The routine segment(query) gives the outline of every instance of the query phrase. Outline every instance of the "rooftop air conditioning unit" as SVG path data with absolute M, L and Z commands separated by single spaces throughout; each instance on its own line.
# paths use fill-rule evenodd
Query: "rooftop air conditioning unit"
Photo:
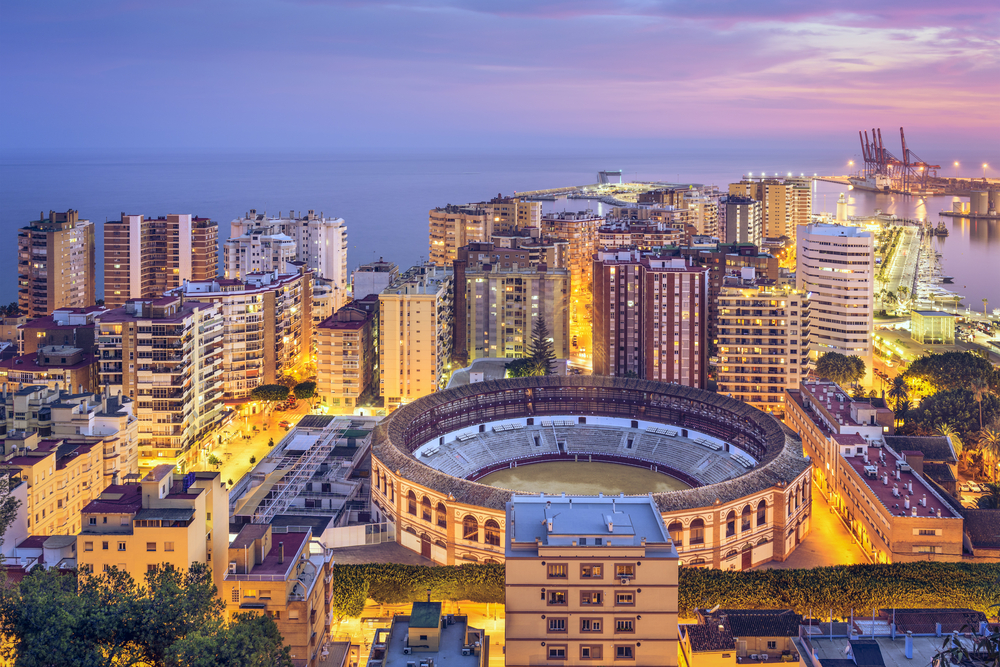
M 462 651 L 462 655 L 465 656 L 471 656 L 472 654 L 472 648 L 470 647 L 463 647 Z
M 628 585 L 630 580 L 628 577 L 621 577 L 620 583 L 624 586 L 624 585 Z
M 232 560 L 229 564 L 229 566 L 228 570 L 229 574 L 236 574 L 237 562 Z
M 411 648 L 407 646 L 405 647 L 403 647 L 402 651 L 404 655 L 410 655 L 411 653 Z

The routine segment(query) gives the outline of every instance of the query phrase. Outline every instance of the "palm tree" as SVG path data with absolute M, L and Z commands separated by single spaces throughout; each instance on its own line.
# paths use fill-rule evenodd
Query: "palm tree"
M 990 393 L 990 386 L 984 377 L 979 377 L 972 380 L 970 388 L 974 395 L 975 400 L 979 403 L 980 423 L 980 428 L 983 428 L 982 402 L 984 395 Z
M 988 299 L 986 298 L 982 298 L 982 300 L 984 307 L 984 316 L 987 316 L 987 307 Z
M 980 431 L 978 441 L 981 449 L 984 454 L 989 454 L 992 460 L 990 464 L 992 478 L 994 483 L 997 482 L 997 460 L 1000 459 L 1000 431 L 987 427 Z
M 955 450 L 956 455 L 960 460 L 965 449 L 964 445 L 958 432 L 951 423 L 943 423 L 936 430 L 937 435 L 950 438 L 950 440 Z
M 896 412 L 895 413 L 895 418 L 899 419 L 902 425 L 905 425 L 905 419 L 908 412 L 911 408 L 910 400 L 904 399 L 898 403 Z
M 994 483 L 987 483 L 982 485 L 985 493 L 978 499 L 977 504 L 979 509 L 991 509 L 995 510 L 1000 509 L 1000 484 Z
M 900 402 L 908 398 L 908 388 L 905 379 L 900 375 L 896 375 L 892 380 L 892 384 L 887 394 L 888 397 L 894 400 L 898 409 Z

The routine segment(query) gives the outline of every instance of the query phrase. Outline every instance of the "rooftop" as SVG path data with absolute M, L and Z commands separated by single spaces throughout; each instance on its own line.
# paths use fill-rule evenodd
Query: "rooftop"
M 915 507 L 917 517 L 935 517 L 940 510 L 942 518 L 962 518 L 947 503 L 943 502 L 921 476 L 911 470 L 904 458 L 889 447 L 863 447 L 862 455 L 841 456 L 844 463 L 853 470 L 858 479 L 862 481 L 889 512 L 896 516 L 913 516 L 912 512 Z M 922 506 L 918 503 L 925 498 L 926 506 Z M 910 508 L 905 508 L 906 500 L 909 500 Z M 907 490 L 912 484 L 912 492 Z M 899 494 L 894 496 L 894 490 Z
M 419 628 L 436 628 L 440 622 L 442 602 L 424 601 L 417 601 L 412 603 L 410 619 L 410 627 Z
M 925 471 L 928 461 L 956 463 L 957 460 L 953 446 L 948 437 L 942 436 L 904 436 L 895 435 L 884 437 L 886 444 L 897 451 L 912 450 L 923 453 L 925 461 Z
M 469 628 L 467 616 L 452 616 L 454 623 L 445 625 L 441 630 L 439 651 L 416 651 L 411 654 L 404 654 L 402 649 L 408 645 L 411 616 L 395 616 L 390 628 L 377 630 L 368 666 L 380 664 L 384 667 L 407 667 L 407 665 L 433 659 L 436 666 L 449 667 L 480 667 L 482 656 L 476 656 L 472 650 L 469 655 L 463 655 L 463 650 L 468 644 L 469 636 L 476 628 Z M 479 641 L 485 647 L 488 639 L 483 630 L 478 630 Z M 381 664 L 377 659 L 382 656 Z
M 97 498 L 89 502 L 80 512 L 87 514 L 133 514 L 142 508 L 142 493 L 140 485 L 109 485 Z
M 818 664 L 824 667 L 909 667 L 915 665 L 931 665 L 934 657 L 941 647 L 943 639 L 932 636 L 928 637 L 922 636 L 913 638 L 913 658 L 907 658 L 905 652 L 905 635 L 898 635 L 895 640 L 889 637 L 881 637 L 850 640 L 848 637 L 835 637 L 831 641 L 827 636 L 817 635 L 810 636 L 809 642 L 815 651 Z
M 725 614 L 733 636 L 738 638 L 751 637 L 793 637 L 798 635 L 798 630 L 803 617 L 788 609 L 768 610 L 720 610 L 718 614 Z
M 808 226 L 807 234 L 815 236 L 817 235 L 828 236 L 839 236 L 870 239 L 871 233 L 860 227 L 822 223 L 816 223 Z
M 251 575 L 284 574 L 295 565 L 298 554 L 309 536 L 308 532 L 295 533 L 272 534 L 271 548 L 262 561 L 256 564 L 250 573 Z

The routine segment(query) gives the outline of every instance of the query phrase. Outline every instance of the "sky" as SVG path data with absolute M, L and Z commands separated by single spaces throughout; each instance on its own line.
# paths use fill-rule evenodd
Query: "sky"
M 89 0 L 0 0 L 0 151 L 178 149 L 422 150 L 431 148 L 557 146 L 583 141 L 635 144 L 663 140 L 781 143 L 857 141 L 857 130 L 880 127 L 897 141 L 901 125 L 919 155 L 955 146 L 978 149 L 1000 146 L 1000 14 L 996 0 L 758 0 L 423 0 L 391 2 L 380 0 Z

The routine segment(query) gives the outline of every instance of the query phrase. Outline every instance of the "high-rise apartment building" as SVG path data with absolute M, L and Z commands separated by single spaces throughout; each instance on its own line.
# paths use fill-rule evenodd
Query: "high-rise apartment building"
M 444 386 L 452 350 L 454 281 L 452 268 L 424 265 L 411 267 L 379 295 L 379 350 L 380 392 L 384 399 L 386 408 L 392 410 L 402 404 L 436 391 Z
M 671 382 L 703 389 L 707 381 L 707 319 L 708 270 L 682 259 L 641 254 L 637 251 L 600 251 L 593 262 L 594 293 L 594 374 L 621 376 L 632 374 L 643 379 Z
M 743 268 L 737 274 L 725 277 L 718 298 L 717 339 L 718 361 L 716 365 L 718 391 L 780 417 L 785 413 L 785 390 L 796 388 L 804 378 L 808 355 L 809 312 L 807 295 L 796 290 L 777 286 L 773 280 L 757 277 L 753 268 Z
M 47 316 L 57 308 L 81 308 L 93 305 L 95 301 L 95 250 L 94 227 L 90 221 L 79 219 L 77 210 L 69 210 L 64 213 L 51 211 L 48 216 L 32 222 L 18 231 L 18 303 L 21 313 L 31 319 Z
M 570 324 L 571 346 L 575 357 L 582 361 L 590 361 L 593 354 L 592 330 L 593 318 L 593 304 L 591 268 L 596 247 L 599 227 L 604 223 L 604 219 L 588 210 L 580 212 L 561 212 L 543 216 L 541 221 L 542 235 L 569 242 L 567 267 L 570 271 L 571 294 L 570 307 Z
M 215 304 L 193 301 L 185 302 L 179 297 L 168 296 L 153 300 L 131 300 L 123 306 L 103 313 L 98 320 L 98 344 L 101 361 L 100 382 L 112 392 L 132 398 L 140 425 L 140 469 L 144 472 L 159 464 L 170 464 L 184 470 L 205 458 L 209 437 L 221 418 L 223 386 L 222 370 L 224 322 L 220 307 Z
M 39 346 L 35 352 L 6 359 L 0 360 L 0 384 L 15 386 L 20 384 L 37 385 L 44 385 L 54 389 L 63 387 L 70 388 L 78 393 L 98 391 L 98 373 L 99 361 L 92 349 L 83 349 L 71 346 Z
M 726 210 L 725 221 L 725 242 L 742 244 L 747 243 L 760 247 L 763 241 L 762 206 L 760 201 L 747 197 L 736 195 L 731 195 L 726 198 L 725 206 Z
M 167 290 L 180 286 L 184 280 L 210 280 L 217 276 L 218 264 L 218 227 L 216 222 L 187 214 L 147 218 L 141 215 L 127 215 L 123 213 L 119 221 L 107 221 L 104 226 L 104 291 L 105 305 L 110 308 L 122 306 L 130 299 L 148 299 L 161 297 Z
M 762 206 L 763 236 L 767 238 L 779 238 L 783 236 L 793 240 L 796 238 L 798 226 L 811 224 L 812 206 L 811 178 L 802 177 L 798 178 L 790 176 L 786 178 L 745 178 L 738 183 L 729 184 L 729 194 L 753 199 L 760 202 Z
M 316 277 L 333 282 L 334 296 L 333 312 L 337 310 L 349 300 L 349 291 L 347 261 L 347 227 L 343 218 L 326 218 L 322 212 L 318 214 L 312 209 L 303 214 L 290 211 L 288 216 L 267 217 L 264 213 L 258 214 L 256 210 L 250 210 L 243 219 L 232 220 L 230 238 L 224 243 L 227 276 L 243 275 L 255 271 L 253 261 L 263 259 L 253 255 L 253 236 L 287 237 L 294 242 L 296 251 L 295 259 L 313 272 Z M 268 270 L 285 272 L 289 270 L 274 266 Z
M 187 282 L 167 294 L 184 299 L 217 304 L 223 318 L 222 355 L 221 375 L 225 399 L 246 398 L 254 388 L 262 384 L 273 384 L 281 377 L 297 369 L 301 371 L 310 360 L 313 337 L 311 273 L 301 274 L 254 273 L 245 275 L 243 279 L 221 279 Z
M 810 294 L 811 313 L 810 346 L 811 357 L 831 352 L 868 358 L 872 356 L 872 341 L 874 285 L 873 239 L 871 233 L 857 227 L 819 223 L 805 226 L 799 230 L 797 245 L 796 289 Z
M 453 361 L 462 366 L 475 359 L 485 357 L 519 358 L 525 355 L 539 319 L 544 319 L 556 358 L 566 359 L 570 352 L 570 322 L 569 318 L 570 274 L 566 268 L 549 268 L 548 264 L 531 261 L 532 251 L 527 247 L 496 247 L 491 243 L 474 243 L 460 249 L 454 265 L 455 287 L 455 320 Z
M 486 210 L 488 223 L 493 227 L 489 230 L 489 234 L 508 234 L 529 227 L 540 227 L 542 217 L 542 203 L 538 201 L 527 201 L 514 197 L 499 196 L 482 205 Z
M 620 248 L 632 248 L 644 251 L 651 251 L 659 248 L 683 245 L 685 238 L 685 231 L 662 222 L 642 221 L 637 221 L 625 219 L 610 219 L 599 228 L 598 235 L 597 248 L 603 250 L 612 250 Z
M 234 237 L 223 241 L 223 253 L 225 272 L 225 277 L 231 279 L 239 279 L 244 275 L 255 273 L 285 273 L 289 271 L 288 263 L 296 260 L 298 253 L 297 245 L 294 239 L 282 233 L 274 234 L 266 234 L 252 229 L 242 236 Z
M 455 259 L 457 249 L 470 243 L 488 241 L 494 230 L 493 218 L 484 204 L 450 205 L 429 210 L 429 262 L 439 266 L 450 266 Z
M 506 608 L 505 657 L 507 667 L 523 667 L 558 664 L 563 665 L 621 664 L 675 667 L 678 663 L 678 555 L 655 502 L 650 497 L 558 497 L 515 495 L 507 505 L 505 555 Z
M 370 294 L 378 294 L 392 283 L 398 275 L 398 267 L 395 263 L 384 261 L 380 257 L 379 261 L 361 265 L 352 272 L 352 292 L 355 298 L 362 298 Z
M 175 474 L 172 465 L 159 465 L 147 472 L 138 484 L 112 484 L 80 510 L 81 526 L 76 542 L 78 567 L 81 572 L 102 573 L 114 566 L 130 574 L 135 581 L 142 583 L 149 568 L 169 563 L 181 571 L 186 570 L 195 562 L 207 564 L 211 570 L 215 586 L 221 591 L 228 566 L 229 512 L 227 491 L 218 472 L 197 471 L 183 475 Z
M 361 397 L 368 393 L 377 394 L 379 378 L 379 298 L 377 294 L 370 294 L 348 304 L 317 326 L 315 334 L 316 342 L 317 394 L 326 398 L 332 414 L 349 414 L 353 412 Z

